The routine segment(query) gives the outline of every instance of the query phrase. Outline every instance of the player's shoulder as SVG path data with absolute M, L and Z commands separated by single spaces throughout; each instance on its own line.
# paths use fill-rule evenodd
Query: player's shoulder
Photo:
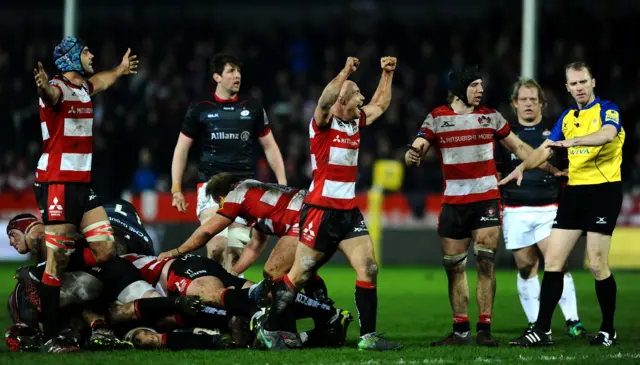
M 480 105 L 475 111 L 476 114 L 482 114 L 486 115 L 491 114 L 500 114 L 498 110 L 485 106 Z
M 243 108 L 244 109 L 258 111 L 262 111 L 263 107 L 262 103 L 260 100 L 249 95 L 240 94 L 238 97 L 237 104 Z
M 439 117 L 448 116 L 454 116 L 457 114 L 447 105 L 443 105 L 435 108 L 429 113 L 434 119 Z

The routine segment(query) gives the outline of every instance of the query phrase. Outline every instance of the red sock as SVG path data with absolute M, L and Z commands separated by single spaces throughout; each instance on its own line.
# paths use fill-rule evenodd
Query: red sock
M 96 260 L 94 255 L 90 248 L 84 248 L 83 253 L 85 264 L 90 267 L 96 266 Z
M 468 316 L 466 315 L 463 316 L 459 315 L 454 315 L 453 320 L 454 324 L 462 323 L 467 322 L 469 322 Z
M 291 293 L 296 293 L 296 290 L 294 285 L 289 278 L 288 275 L 285 275 L 283 279 L 284 282 L 287 287 Z
M 59 287 L 61 286 L 61 282 L 59 278 L 55 276 L 53 276 L 45 272 L 43 275 L 42 282 L 43 284 L 48 285 L 54 287 Z
M 491 314 L 480 314 L 479 319 L 479 323 L 491 324 Z

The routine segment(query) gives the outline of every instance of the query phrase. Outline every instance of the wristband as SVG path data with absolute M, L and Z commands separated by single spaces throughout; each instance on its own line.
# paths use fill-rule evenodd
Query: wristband
M 173 194 L 181 192 L 181 184 L 177 183 L 173 183 L 171 189 L 171 193 Z

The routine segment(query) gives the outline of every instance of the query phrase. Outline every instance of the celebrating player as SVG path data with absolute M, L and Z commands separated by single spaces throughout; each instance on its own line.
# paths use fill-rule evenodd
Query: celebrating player
M 276 176 L 278 183 L 286 185 L 286 179 L 283 160 L 278 146 L 271 132 L 266 114 L 260 102 L 248 96 L 239 96 L 241 77 L 241 62 L 233 56 L 221 54 L 214 57 L 211 63 L 212 76 L 217 85 L 212 97 L 191 103 L 186 114 L 174 153 L 172 165 L 172 182 L 173 206 L 181 212 L 186 212 L 187 205 L 184 199 L 181 186 L 189 150 L 195 138 L 203 144 L 200 153 L 197 215 L 202 225 L 215 214 L 219 206 L 205 194 L 207 180 L 217 173 L 226 172 L 232 173 L 244 178 L 254 178 L 258 153 L 258 145 L 261 145 L 267 159 Z M 242 218 L 238 218 L 234 224 L 210 241 L 208 248 L 209 257 L 221 263 L 227 270 L 231 268 L 235 259 L 249 240 L 249 229 Z
M 364 98 L 355 82 L 347 80 L 348 76 L 357 70 L 360 62 L 357 58 L 349 57 L 342 71 L 325 88 L 319 100 L 309 127 L 313 180 L 301 211 L 299 240 L 293 265 L 288 274 L 276 280 L 273 287 L 273 302 L 265 326 L 258 332 L 258 337 L 266 347 L 273 349 L 287 349 L 286 339 L 297 339 L 296 325 L 291 306 L 300 290 L 309 279 L 311 275 L 339 249 L 343 252 L 357 273 L 355 299 L 360 319 L 360 338 L 358 348 L 364 350 L 397 350 L 402 346 L 388 341 L 376 333 L 377 299 L 376 283 L 378 270 L 370 237 L 362 215 L 355 203 L 355 183 L 357 175 L 357 159 L 360 142 L 360 129 L 372 123 L 385 112 L 391 101 L 391 86 L 397 60 L 393 57 L 383 57 L 381 61 L 382 75 L 377 89 L 370 103 L 364 107 Z
M 560 190 L 560 180 L 552 174 L 537 169 L 526 173 L 519 187 L 514 181 L 500 187 L 504 205 L 503 216 L 503 233 L 507 249 L 512 250 L 518 270 L 517 285 L 520 300 L 530 326 L 537 319 L 539 306 L 540 285 L 537 274 L 539 261 L 536 246 L 545 254 L 548 246 L 548 239 L 557 210 L 557 200 Z M 521 79 L 513 87 L 512 102 L 518 118 L 516 123 L 511 124 L 512 132 L 534 148 L 540 146 L 550 133 L 543 120 L 542 111 L 546 101 L 544 91 L 534 79 Z M 585 336 L 586 331 L 578 316 L 575 288 L 572 276 L 566 270 L 565 264 L 564 288 L 560 305 L 566 321 L 568 335 L 573 338 Z M 519 159 L 501 145 L 497 145 L 496 159 L 502 161 L 498 165 L 498 169 L 505 176 L 521 163 Z M 558 166 L 558 158 L 549 160 L 553 165 Z
M 549 245 L 545 257 L 545 273 L 541 284 L 540 308 L 535 326 L 526 330 L 522 336 L 511 341 L 511 345 L 526 346 L 541 346 L 554 344 L 551 337 L 551 321 L 553 312 L 562 296 L 564 284 L 563 266 L 581 235 L 587 233 L 587 252 L 595 282 L 595 289 L 602 313 L 602 321 L 599 332 L 590 342 L 596 346 L 613 346 L 616 342 L 616 333 L 614 325 L 617 285 L 608 265 L 608 257 L 611 239 L 622 204 L 621 163 L 625 132 L 621 125 L 618 106 L 609 101 L 602 100 L 594 95 L 595 81 L 588 66 L 580 61 L 569 65 L 565 68 L 566 88 L 577 103 L 561 115 L 548 138 L 508 176 L 502 180 L 501 185 L 516 179 L 519 186 L 523 178 L 524 171 L 535 168 L 552 156 L 554 148 L 567 148 L 569 157 L 568 184 L 563 192 L 550 236 Z
M 60 329 L 56 314 L 60 292 L 60 275 L 64 272 L 69 254 L 73 251 L 75 231 L 81 232 L 89 243 L 93 256 L 88 259 L 94 263 L 105 262 L 113 253 L 113 233 L 105 212 L 90 187 L 91 176 L 93 109 L 91 97 L 113 85 L 120 76 L 137 73 L 138 61 L 127 49 L 120 65 L 111 70 L 95 74 L 92 65 L 94 57 L 85 43 L 74 37 L 66 37 L 54 50 L 54 58 L 57 69 L 62 74 L 55 76 L 50 82 L 41 62 L 33 72 L 38 91 L 43 142 L 43 151 L 38 163 L 34 187 L 36 198 L 46 227 L 45 237 L 48 254 L 45 276 L 40 287 L 44 333 L 45 349 L 49 352 L 58 352 L 65 349 L 64 337 L 56 337 Z
M 467 68 L 454 71 L 451 76 L 453 98 L 450 105 L 440 106 L 428 114 L 415 140 L 405 156 L 405 163 L 410 166 L 417 166 L 432 145 L 439 149 L 445 183 L 444 198 L 438 224 L 438 232 L 441 238 L 441 247 L 444 255 L 443 262 L 448 278 L 449 295 L 453 313 L 453 332 L 441 341 L 433 342 L 432 346 L 471 344 L 472 340 L 468 315 L 469 292 L 465 268 L 470 241 L 474 242 L 473 250 L 477 260 L 477 298 L 479 318 L 476 328 L 477 334 L 476 343 L 485 346 L 497 346 L 491 335 L 491 318 L 495 293 L 495 282 L 494 263 L 501 225 L 501 210 L 496 167 L 494 159 L 494 138 L 500 140 L 503 145 L 521 159 L 526 158 L 532 149 L 511 132 L 510 126 L 500 113 L 480 104 L 484 89 L 480 73 L 476 69 Z

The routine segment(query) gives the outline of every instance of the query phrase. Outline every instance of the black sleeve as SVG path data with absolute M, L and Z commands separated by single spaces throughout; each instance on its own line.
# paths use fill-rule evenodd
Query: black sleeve
M 496 141 L 495 144 L 496 146 L 494 156 L 497 170 L 499 173 L 508 174 L 510 173 L 509 168 L 508 160 L 505 154 L 509 152 L 500 142 Z
M 270 130 L 269 122 L 268 117 L 265 110 L 260 103 L 257 103 L 257 107 L 259 111 L 259 115 L 255 119 L 255 129 L 258 137 L 263 137 L 269 134 Z
M 198 116 L 196 112 L 197 103 L 193 102 L 189 105 L 182 124 L 181 130 L 181 134 L 182 133 L 191 138 L 195 137 L 197 131 L 199 120 Z

